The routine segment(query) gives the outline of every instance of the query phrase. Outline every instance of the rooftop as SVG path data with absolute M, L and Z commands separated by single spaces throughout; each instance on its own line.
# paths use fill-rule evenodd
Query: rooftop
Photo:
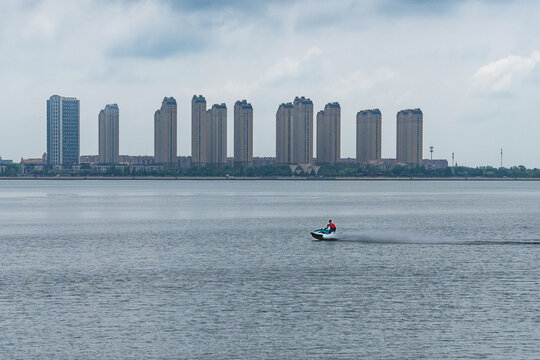
M 293 108 L 293 104 L 289 102 L 290 103 L 284 103 L 280 104 L 280 106 L 278 107 L 283 108 L 281 107 L 286 108 Z
M 311 105 L 313 104 L 311 100 L 309 98 L 305 98 L 304 96 L 300 97 L 295 97 L 294 102 L 295 103 L 311 104 Z
M 196 103 L 206 103 L 206 102 L 205 98 L 201 95 L 194 95 L 192 101 L 194 101 Z
M 329 103 L 324 107 L 336 108 L 340 108 L 340 104 L 337 102 L 332 102 L 334 103 Z
M 173 98 L 175 97 L 164 97 L 163 102 L 163 104 L 174 105 L 176 105 L 177 104 L 175 99 Z

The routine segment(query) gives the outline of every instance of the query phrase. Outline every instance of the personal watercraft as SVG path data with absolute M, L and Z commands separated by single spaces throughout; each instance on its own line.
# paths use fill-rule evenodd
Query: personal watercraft
M 319 229 L 311 232 L 311 234 L 315 239 L 320 240 L 337 240 L 336 233 L 335 231 L 331 232 L 330 230 L 324 229 Z

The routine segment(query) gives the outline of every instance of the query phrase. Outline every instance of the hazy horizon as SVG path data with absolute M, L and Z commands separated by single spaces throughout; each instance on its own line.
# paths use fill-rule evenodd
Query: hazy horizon
M 423 158 L 429 158 L 429 146 L 434 145 L 433 158 L 450 159 L 453 151 L 460 166 L 500 165 L 500 148 L 504 147 L 504 166 L 540 167 L 539 123 L 540 57 L 540 4 L 523 1 L 428 1 L 424 0 L 310 1 L 176 1 L 160 0 L 76 1 L 33 0 L 0 3 L 1 57 L 0 157 L 17 161 L 22 157 L 37 157 L 46 151 L 46 101 L 53 93 L 81 100 L 81 155 L 98 154 L 98 113 L 106 104 L 117 103 L 120 109 L 120 154 L 153 155 L 153 116 L 164 97 L 173 96 L 178 104 L 178 155 L 191 156 L 191 99 L 194 94 L 206 96 L 207 105 L 226 102 L 228 109 L 228 157 L 233 155 L 233 106 L 235 101 L 245 99 L 254 106 L 254 156 L 275 156 L 275 113 L 280 103 L 292 101 L 295 96 L 307 96 L 314 102 L 314 114 L 330 102 L 339 101 L 342 111 L 341 157 L 355 157 L 356 112 L 377 107 L 382 111 L 382 157 L 395 158 L 396 112 L 409 108 L 421 108 L 424 115 Z

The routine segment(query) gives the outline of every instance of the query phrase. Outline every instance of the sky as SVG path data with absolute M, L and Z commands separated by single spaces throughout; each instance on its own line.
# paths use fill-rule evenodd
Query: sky
M 450 159 L 454 152 L 457 164 L 471 166 L 499 166 L 502 146 L 504 166 L 540 167 L 540 1 L 349 0 L 324 1 L 312 0 L 262 1 L 250 0 L 215 1 L 203 0 L 73 0 L 0 0 L 0 157 L 17 161 L 22 157 L 40 157 L 46 150 L 46 100 L 53 94 L 78 98 L 81 103 L 81 155 L 98 153 L 98 113 L 106 104 L 117 103 L 120 109 L 120 154 L 153 155 L 153 116 L 164 97 L 174 96 L 178 104 L 178 155 L 190 155 L 191 112 L 190 101 L 194 94 L 204 94 L 208 105 L 225 102 L 228 107 L 228 156 L 233 155 L 233 108 L 235 100 L 246 99 L 254 107 L 254 156 L 275 156 L 275 114 L 280 103 L 293 101 L 295 95 L 312 98 L 315 113 L 323 109 L 326 103 L 337 101 L 341 104 L 342 157 L 355 157 L 356 112 L 379 107 L 382 113 L 382 156 L 395 159 L 396 113 L 402 109 L 421 108 L 424 115 L 424 158 L 429 158 L 429 145 L 434 147 L 433 158 Z

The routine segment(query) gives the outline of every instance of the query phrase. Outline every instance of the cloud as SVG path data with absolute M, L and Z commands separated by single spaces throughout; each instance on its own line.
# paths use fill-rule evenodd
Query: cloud
M 223 9 L 227 9 L 241 12 L 245 11 L 249 11 L 251 12 L 263 9 L 268 5 L 268 2 L 264 0 L 230 0 L 226 1 L 204 0 L 164 0 L 164 2 L 169 3 L 171 7 L 180 11 L 198 11 L 200 10 L 205 11 L 212 10 L 223 11 Z M 288 2 L 284 0 L 275 1 L 272 2 Z
M 112 45 L 109 49 L 108 54 L 115 57 L 125 57 L 158 58 L 165 58 L 179 54 L 184 54 L 202 51 L 206 46 L 206 42 L 200 38 L 194 38 L 187 36 L 177 35 L 170 37 L 160 34 L 150 34 L 146 33 L 139 36 L 133 39 Z
M 366 75 L 364 71 L 358 70 L 351 73 L 348 76 L 340 78 L 336 83 L 335 87 L 335 91 L 344 92 L 350 92 L 365 91 L 369 90 L 379 83 L 397 78 L 397 73 L 391 69 L 382 67 L 377 69 L 371 74 Z
M 535 68 L 540 61 L 540 51 L 535 51 L 528 57 L 512 55 L 487 64 L 479 68 L 474 75 L 472 81 L 472 88 L 473 92 L 486 95 L 503 93 L 510 91 L 527 77 Z
M 315 46 L 308 49 L 304 55 L 300 57 L 286 57 L 282 59 L 278 62 L 270 67 L 267 71 L 264 77 L 264 83 L 274 82 L 289 76 L 294 76 L 298 75 L 301 71 L 302 66 L 308 63 L 323 52 L 321 49 Z
M 228 81 L 225 85 L 225 90 L 229 92 L 243 92 L 248 94 L 257 89 L 261 89 L 268 86 L 275 85 L 304 76 L 308 74 L 312 73 L 311 63 L 317 59 L 323 52 L 319 47 L 314 46 L 306 50 L 302 56 L 288 56 L 283 58 L 271 65 L 263 72 L 261 76 L 254 81 L 250 82 L 246 82 Z
M 145 0 L 126 4 L 118 8 L 116 12 L 116 21 L 111 25 L 107 27 L 106 31 L 109 35 L 107 49 L 105 53 L 113 57 L 136 58 L 149 58 L 158 59 L 171 57 L 176 55 L 198 52 L 206 48 L 208 41 L 202 29 L 210 26 L 205 22 L 205 17 L 184 12 L 176 13 L 169 3 L 156 1 L 149 1 Z
M 377 8 L 380 13 L 385 15 L 400 16 L 439 15 L 443 15 L 453 11 L 460 4 L 465 2 L 465 0 L 387 0 L 383 0 L 378 4 Z

